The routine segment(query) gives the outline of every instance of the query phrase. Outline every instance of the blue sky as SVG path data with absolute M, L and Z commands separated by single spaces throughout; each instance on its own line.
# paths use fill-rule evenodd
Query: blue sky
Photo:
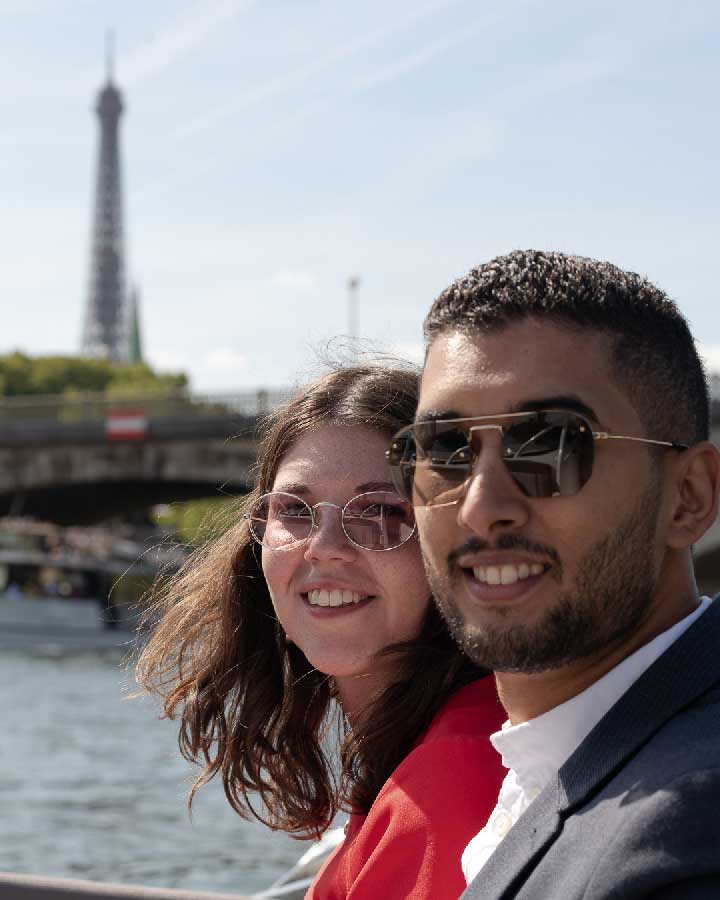
M 347 278 L 359 274 L 360 332 L 373 348 L 418 355 L 422 318 L 437 292 L 474 264 L 520 246 L 557 249 L 605 258 L 646 275 L 669 292 L 687 316 L 712 368 L 720 371 L 720 308 L 715 295 L 720 276 L 720 182 L 717 169 L 720 6 L 715 0 L 497 0 L 365 0 L 355 3 L 321 0 L 122 0 L 0 0 L 0 198 L 0 294 L 5 312 L 0 352 L 19 348 L 31 353 L 75 352 L 79 346 L 86 292 L 97 130 L 92 106 L 104 76 L 104 33 L 111 26 L 117 35 L 116 75 L 128 109 L 121 125 L 128 270 L 141 287 L 145 354 L 157 367 L 186 369 L 198 391 L 286 385 L 311 373 L 326 342 L 347 332 Z

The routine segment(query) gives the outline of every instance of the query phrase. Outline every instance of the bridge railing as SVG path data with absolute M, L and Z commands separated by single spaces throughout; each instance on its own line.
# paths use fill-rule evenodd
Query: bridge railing
M 292 390 L 288 388 L 261 388 L 248 391 L 201 393 L 180 389 L 160 392 L 138 392 L 115 396 L 99 393 L 82 393 L 62 395 L 31 395 L 0 397 L 0 426 L 32 422 L 65 424 L 87 422 L 102 422 L 112 414 L 141 413 L 147 420 L 180 417 L 209 416 L 233 416 L 255 418 L 266 414 L 291 396 Z M 710 379 L 713 421 L 720 422 L 720 375 L 713 375 Z
M 66 395 L 35 395 L 0 397 L 0 425 L 33 422 L 65 424 L 79 422 L 103 421 L 113 414 L 124 413 L 140 413 L 147 419 L 158 419 L 184 416 L 211 416 L 234 415 L 245 417 L 256 417 L 264 415 L 286 399 L 292 391 L 286 389 L 261 389 L 251 391 L 220 393 L 192 393 L 182 390 L 158 392 L 143 392 L 113 396 L 95 393 L 82 393 Z

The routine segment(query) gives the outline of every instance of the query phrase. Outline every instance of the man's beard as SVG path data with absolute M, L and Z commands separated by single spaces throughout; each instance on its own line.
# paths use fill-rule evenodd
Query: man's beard
M 454 637 L 466 654 L 477 664 L 494 670 L 519 673 L 536 673 L 560 667 L 621 643 L 637 631 L 649 611 L 657 580 L 653 554 L 660 490 L 655 478 L 634 508 L 613 532 L 597 542 L 580 562 L 575 583 L 571 590 L 559 593 L 554 603 L 534 625 L 490 625 L 476 626 L 463 620 L 453 596 L 462 573 L 455 559 L 460 553 L 451 554 L 448 564 L 449 577 L 441 577 L 424 552 L 427 574 L 440 611 Z M 536 547 L 521 537 L 505 534 L 492 549 L 529 549 Z M 466 547 L 478 551 L 491 548 L 485 543 L 471 539 Z M 562 569 L 556 552 L 545 548 Z

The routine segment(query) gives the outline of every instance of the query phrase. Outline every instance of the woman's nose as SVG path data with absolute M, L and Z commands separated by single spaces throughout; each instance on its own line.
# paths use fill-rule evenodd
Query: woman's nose
M 314 527 L 306 545 L 305 555 L 307 559 L 353 559 L 356 553 L 356 549 L 346 536 L 342 526 L 342 513 L 341 508 L 328 502 L 318 503 L 314 509 Z

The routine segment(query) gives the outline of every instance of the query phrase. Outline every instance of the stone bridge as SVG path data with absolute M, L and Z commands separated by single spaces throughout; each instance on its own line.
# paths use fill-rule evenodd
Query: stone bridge
M 72 398 L 6 398 L 0 400 L 0 514 L 29 515 L 64 524 L 94 523 L 115 514 L 126 516 L 160 503 L 246 492 L 252 484 L 256 450 L 255 432 L 258 418 L 283 399 L 287 392 L 263 392 L 210 396 L 168 395 L 110 399 L 96 396 Z M 696 568 L 701 587 L 708 591 L 720 591 L 720 521 L 696 546 Z M 713 418 L 713 440 L 720 445 L 720 405 L 716 399 Z
M 251 484 L 256 454 L 256 426 L 259 417 L 282 396 L 263 392 L 219 397 L 153 396 L 114 399 L 85 397 L 70 400 L 55 398 L 6 398 L 0 406 L 0 515 L 28 515 L 65 524 L 81 524 L 135 512 L 159 503 L 246 492 Z

